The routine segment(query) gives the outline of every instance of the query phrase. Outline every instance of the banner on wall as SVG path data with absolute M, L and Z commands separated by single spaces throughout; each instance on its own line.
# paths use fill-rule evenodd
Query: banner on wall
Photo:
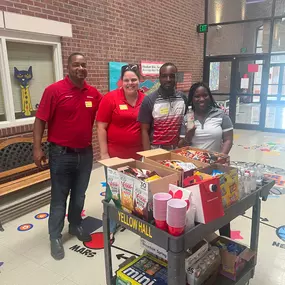
M 158 76 L 159 74 L 159 70 L 160 68 L 163 64 L 163 62 L 145 61 L 141 61 L 141 75 L 144 76 Z

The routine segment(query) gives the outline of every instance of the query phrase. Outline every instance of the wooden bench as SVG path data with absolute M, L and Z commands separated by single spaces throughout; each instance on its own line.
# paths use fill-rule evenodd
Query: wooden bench
M 8 139 L 0 143 L 0 199 L 4 196 L 9 195 L 17 191 L 23 190 L 33 185 L 46 181 L 50 179 L 50 175 L 47 163 L 42 169 L 38 169 L 33 160 L 33 138 L 31 137 L 26 138 L 22 137 L 16 137 L 14 138 Z M 46 138 L 43 138 L 42 148 L 48 158 L 48 143 Z M 3 229 L 0 222 L 0 230 Z

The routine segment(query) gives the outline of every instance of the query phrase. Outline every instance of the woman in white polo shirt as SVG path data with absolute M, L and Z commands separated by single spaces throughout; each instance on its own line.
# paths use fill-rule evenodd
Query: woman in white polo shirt
M 186 124 L 184 123 L 181 129 L 181 139 L 179 145 L 180 147 L 190 145 L 197 148 L 228 154 L 232 148 L 233 140 L 233 125 L 228 115 L 222 110 L 218 106 L 214 99 L 208 86 L 204 82 L 199 82 L 192 85 L 189 92 L 188 101 L 188 106 L 191 106 L 194 112 L 195 126 L 192 130 L 186 131 Z M 230 224 L 229 224 L 220 229 L 220 234 L 224 236 L 230 237 Z

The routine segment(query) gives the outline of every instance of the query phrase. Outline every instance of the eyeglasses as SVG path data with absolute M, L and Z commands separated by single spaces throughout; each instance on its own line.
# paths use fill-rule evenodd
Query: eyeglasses
M 132 65 L 134 64 L 130 64 L 122 66 L 121 71 L 123 73 L 127 71 L 139 71 L 139 65 L 137 64 Z

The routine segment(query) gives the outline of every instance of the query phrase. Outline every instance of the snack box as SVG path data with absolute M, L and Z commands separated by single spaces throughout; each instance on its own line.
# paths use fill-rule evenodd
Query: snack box
M 117 271 L 117 276 L 116 285 L 131 285 L 129 284 L 136 285 L 146 284 L 157 285 L 168 285 L 167 278 L 167 264 L 164 262 L 155 258 L 152 256 L 147 254 L 143 254 L 143 255 L 139 257 L 122 268 Z
M 203 162 L 209 164 L 217 163 L 220 164 L 229 165 L 230 163 L 230 157 L 227 155 L 221 153 L 215 152 L 213 152 L 197 148 L 193 148 L 193 147 L 188 146 L 186 147 L 180 148 L 172 151 L 170 151 L 179 155 Z M 191 151 L 192 152 L 197 152 L 197 155 L 192 158 L 191 157 L 187 155 L 187 150 Z M 207 154 L 207 156 L 201 155 L 198 154 L 202 153 Z M 210 161 L 207 160 L 209 159 Z
M 149 163 L 155 165 L 159 167 L 170 169 L 175 173 L 177 174 L 179 181 L 179 186 L 185 187 L 184 186 L 184 179 L 188 177 L 193 175 L 194 169 L 186 171 L 181 170 L 172 168 L 170 168 L 160 163 L 161 161 L 166 160 L 176 160 L 187 163 L 188 162 L 194 164 L 197 168 L 197 169 L 205 167 L 209 165 L 209 164 L 204 163 L 197 160 L 190 159 L 172 152 L 167 151 L 163 149 L 153 149 L 155 150 L 151 150 L 139 152 L 137 153 L 142 156 L 145 163 Z
M 248 262 L 249 262 L 255 257 L 256 253 L 247 247 L 247 246 L 237 242 L 225 237 L 219 237 L 213 241 L 212 242 L 213 245 L 217 245 L 218 241 L 219 241 L 227 245 L 230 243 L 238 245 L 242 250 L 238 255 L 228 251 L 227 249 L 220 249 L 220 253 L 222 261 L 221 262 L 221 269 L 220 274 L 221 274 L 230 279 L 234 281 L 236 281 L 240 275 L 241 271 L 244 269 Z
M 152 220 L 152 202 L 153 194 L 160 192 L 164 192 L 168 193 L 169 184 L 173 184 L 177 185 L 178 181 L 177 176 L 173 171 L 154 165 L 131 159 L 127 159 L 127 160 L 116 158 L 109 159 L 98 161 L 105 166 L 106 180 L 106 200 L 109 201 L 112 199 L 117 207 L 142 218 L 147 221 Z M 146 182 L 135 177 L 130 176 L 119 171 L 116 169 L 126 166 L 134 168 L 144 169 L 157 172 L 156 173 L 161 177 L 152 181 Z
M 222 196 L 222 201 L 224 208 L 226 208 L 237 202 L 239 199 L 238 178 L 238 169 L 233 167 L 226 166 L 219 164 L 214 164 L 207 167 L 199 169 L 199 174 L 204 173 L 212 176 L 213 170 L 217 170 L 221 172 L 224 174 L 220 174 L 216 176 L 220 179 L 220 185 Z

